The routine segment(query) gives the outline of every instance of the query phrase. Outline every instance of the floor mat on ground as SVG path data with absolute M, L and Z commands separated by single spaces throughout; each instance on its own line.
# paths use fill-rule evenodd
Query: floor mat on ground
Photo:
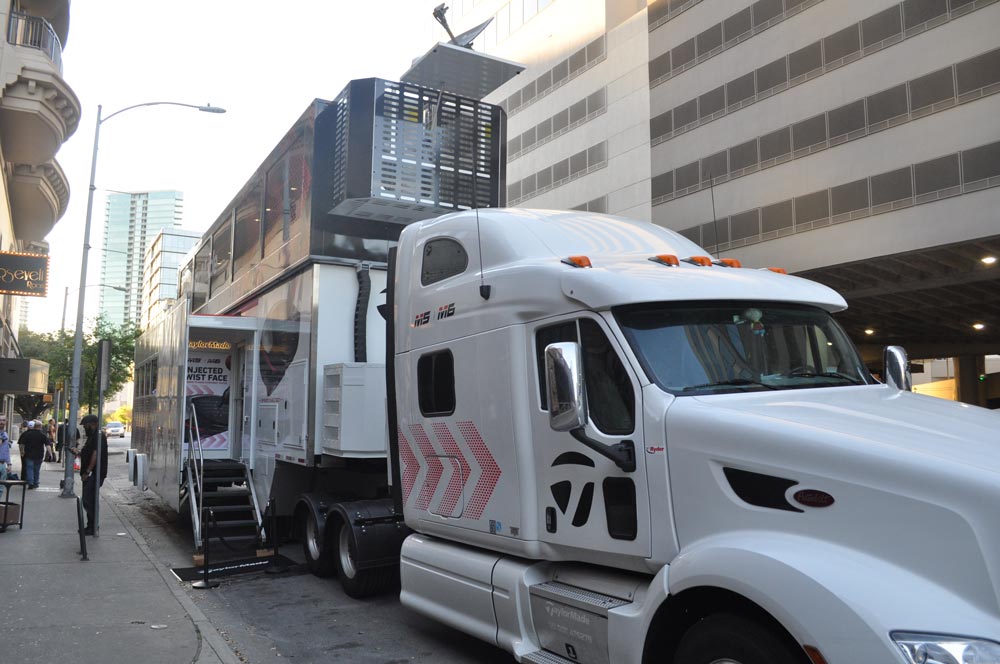
M 217 563 L 210 563 L 208 573 L 209 579 L 216 579 L 246 573 L 266 570 L 273 562 L 273 557 L 269 556 L 262 558 L 257 557 L 243 559 L 222 561 Z M 196 581 L 204 578 L 204 568 L 200 566 L 185 568 L 172 568 L 171 572 L 181 581 Z M 297 563 L 282 555 L 278 555 L 278 564 L 285 568 L 294 567 Z

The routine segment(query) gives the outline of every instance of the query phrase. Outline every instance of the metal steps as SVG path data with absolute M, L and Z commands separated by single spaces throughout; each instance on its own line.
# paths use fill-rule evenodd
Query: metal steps
M 206 540 L 210 550 L 211 559 L 216 560 L 246 556 L 253 553 L 258 547 L 260 537 L 261 516 L 248 469 L 243 463 L 233 460 L 204 459 L 199 462 L 189 458 L 186 489 L 190 504 L 197 553 L 202 553 Z

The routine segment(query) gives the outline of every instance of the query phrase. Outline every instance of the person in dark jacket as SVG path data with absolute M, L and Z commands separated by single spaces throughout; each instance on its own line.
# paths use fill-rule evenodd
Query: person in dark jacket
M 24 445 L 25 479 L 28 483 L 28 489 L 38 488 L 41 465 L 44 458 L 46 445 L 48 441 L 46 434 L 39 429 L 40 423 L 29 419 L 26 430 L 19 436 L 18 442 L 19 446 Z
M 99 488 L 103 483 L 107 475 L 108 463 L 108 456 L 107 439 L 104 433 L 100 430 L 98 417 L 94 415 L 88 415 L 82 418 L 81 423 L 86 433 L 86 443 L 81 451 L 74 448 L 70 450 L 73 454 L 79 453 L 81 465 L 81 478 L 83 482 L 83 491 L 82 502 L 87 516 L 86 535 L 95 535 L 95 510 Z M 100 452 L 100 480 L 95 476 L 98 458 L 97 451 L 99 446 Z

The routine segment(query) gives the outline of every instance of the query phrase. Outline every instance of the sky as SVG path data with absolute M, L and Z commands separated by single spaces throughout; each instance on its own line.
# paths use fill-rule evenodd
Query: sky
M 82 116 L 76 132 L 65 142 L 56 157 L 71 187 L 68 210 L 46 238 L 50 245 L 50 276 L 47 298 L 30 298 L 28 325 L 33 332 L 57 331 L 62 323 L 65 289 L 70 288 L 65 317 L 67 331 L 75 328 L 88 185 L 98 104 L 104 118 L 124 107 L 158 100 L 224 107 L 228 113 L 216 115 L 174 106 L 145 107 L 128 111 L 101 124 L 87 278 L 85 318 L 88 322 L 97 316 L 101 265 L 105 197 L 108 191 L 180 190 L 184 196 L 183 228 L 206 231 L 313 98 L 333 99 L 351 79 L 377 77 L 398 80 L 413 60 L 427 52 L 439 35 L 430 13 L 435 3 L 424 0 L 379 0 L 364 2 L 341 0 L 284 0 L 278 3 L 255 0 L 73 0 L 69 32 L 63 52 L 63 76 L 81 102 Z

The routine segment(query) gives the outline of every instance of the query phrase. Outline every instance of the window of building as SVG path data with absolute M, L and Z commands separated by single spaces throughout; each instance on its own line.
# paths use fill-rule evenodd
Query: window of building
M 508 185 L 507 194 L 508 201 L 513 201 L 519 199 L 521 196 L 521 192 L 520 181 Z
M 760 232 L 759 210 L 755 209 L 730 216 L 731 235 L 733 241 L 735 241 L 759 236 Z
M 234 268 L 237 275 L 241 274 L 259 262 L 261 251 L 260 194 L 259 183 L 249 186 L 238 199 L 235 212 L 234 253 Z
M 867 97 L 867 115 L 869 127 L 888 120 L 907 114 L 908 108 L 906 84 L 902 84 L 895 87 Z
M 782 14 L 783 10 L 782 4 L 782 0 L 758 0 L 752 5 L 753 25 L 756 27 Z
M 575 154 L 570 157 L 570 172 L 572 176 L 578 176 L 587 170 L 587 151 L 583 150 Z
M 894 5 L 889 8 L 865 19 L 861 22 L 862 28 L 862 40 L 865 48 L 901 34 L 902 30 L 902 24 L 899 5 Z
M 653 177 L 651 183 L 651 194 L 654 199 L 659 197 L 671 195 L 673 192 L 673 170 Z
M 821 42 L 817 41 L 798 50 L 790 54 L 788 58 L 789 79 L 793 79 L 805 75 L 822 68 L 823 63 Z
M 552 126 L 551 119 L 546 119 L 537 125 L 536 130 L 536 136 L 538 143 L 548 139 L 552 133 Z
M 787 74 L 786 59 L 783 57 L 775 61 L 756 70 L 757 93 L 761 93 L 775 87 L 786 83 L 788 79 Z
M 536 131 L 535 127 L 531 127 L 521 134 L 521 140 L 522 150 L 528 149 L 534 145 L 536 141 Z
M 673 111 L 674 125 L 675 129 L 680 129 L 698 120 L 697 105 L 697 100 L 693 99 L 674 108 Z
M 714 25 L 697 35 L 696 42 L 697 52 L 698 56 L 704 56 L 722 45 L 722 23 Z
M 960 186 L 959 154 L 953 154 L 913 165 L 914 183 L 914 193 L 918 196 Z
M 835 216 L 869 208 L 869 183 L 867 178 L 849 183 L 833 187 L 831 191 L 831 212 Z
M 735 172 L 754 165 L 758 164 L 758 155 L 757 140 L 753 139 L 749 141 L 734 147 L 729 150 L 729 167 L 731 172 Z
M 584 47 L 570 56 L 569 61 L 569 66 L 570 74 L 572 75 L 581 71 L 587 66 L 587 61 L 586 48 Z
M 570 174 L 570 170 L 569 159 L 564 159 L 554 164 L 552 169 L 554 182 L 558 182 L 567 179 Z
M 750 31 L 752 26 L 751 21 L 751 14 L 752 10 L 749 6 L 723 20 L 723 38 L 726 43 Z
M 587 153 L 588 167 L 593 167 L 606 161 L 606 142 L 601 142 L 588 149 Z
M 672 132 L 672 111 L 669 110 L 658 115 L 651 119 L 650 124 L 650 138 L 654 139 Z
M 541 170 L 536 175 L 536 185 L 538 190 L 542 190 L 553 185 L 552 176 L 552 169 L 550 167 Z
M 675 170 L 675 189 L 679 191 L 699 184 L 699 162 L 695 161 Z
M 720 86 L 700 96 L 698 101 L 699 111 L 699 118 L 703 119 L 717 113 L 725 108 L 725 86 Z
M 773 232 L 791 228 L 793 225 L 793 202 L 789 200 L 761 208 L 761 229 L 763 233 Z
M 907 30 L 939 16 L 946 14 L 948 10 L 947 0 L 906 0 L 902 3 L 905 26 Z
M 762 162 L 784 156 L 791 152 L 791 143 L 790 128 L 786 127 L 759 138 L 760 152 L 760 158 Z
M 815 145 L 826 141 L 826 114 L 821 114 L 795 124 L 792 126 L 793 148 L 797 150 Z
M 1000 176 L 1000 142 L 990 144 L 962 152 L 963 179 L 966 184 L 989 178 Z
M 419 358 L 417 368 L 418 390 L 418 400 L 421 413 L 424 417 L 445 416 L 450 415 L 454 412 L 456 405 L 456 397 L 454 371 L 454 360 L 450 350 L 444 350 L 424 355 Z
M 911 198 L 913 194 L 912 190 L 911 169 L 908 167 L 871 177 L 871 201 L 873 207 L 887 203 L 891 203 Z
M 729 218 L 724 218 L 709 222 L 701 225 L 701 230 L 703 241 L 706 246 L 711 246 L 729 242 Z
M 512 138 L 508 143 L 508 155 L 516 154 L 516 153 L 520 152 L 521 144 L 520 135 L 519 135 Z
M 726 91 L 727 103 L 730 108 L 754 96 L 755 92 L 755 72 L 750 72 L 726 84 Z
M 960 63 L 956 67 L 957 82 L 959 96 L 995 83 L 1000 82 L 1000 48 Z
M 860 51 L 860 24 L 854 24 L 827 37 L 823 40 L 824 48 L 824 58 L 826 64 L 836 61 L 854 54 Z
M 586 48 L 586 54 L 588 63 L 592 63 L 604 56 L 606 51 L 605 38 L 603 34 L 588 44 Z
M 535 184 L 536 180 L 535 174 L 530 174 L 521 181 L 521 191 L 522 197 L 528 197 L 533 195 L 537 189 Z
M 708 184 L 710 180 L 728 174 L 729 170 L 728 165 L 728 151 L 724 150 L 701 160 L 701 180 L 703 184 Z
M 569 110 L 569 116 L 570 124 L 574 124 L 583 121 L 587 115 L 587 108 L 586 99 L 582 99 L 571 106 Z
M 606 104 L 606 88 L 601 88 L 587 97 L 587 114 L 592 114 L 605 108 Z
M 673 69 L 676 70 L 686 65 L 694 60 L 696 55 L 695 38 L 692 38 L 677 46 L 671 52 L 671 57 Z
M 795 221 L 797 225 L 830 218 L 829 198 L 829 190 L 823 190 L 814 193 L 799 197 L 794 198 Z
M 553 132 L 557 133 L 567 128 L 569 124 L 569 109 L 565 109 L 553 115 L 552 122 Z
M 914 111 L 941 101 L 955 99 L 955 88 L 953 72 L 951 67 L 946 68 L 910 81 L 910 108 Z
M 670 51 L 655 58 L 649 62 L 649 79 L 651 82 L 670 73 L 671 69 Z
M 865 106 L 864 100 L 858 100 L 833 110 L 828 113 L 829 138 L 832 139 L 865 128 Z

